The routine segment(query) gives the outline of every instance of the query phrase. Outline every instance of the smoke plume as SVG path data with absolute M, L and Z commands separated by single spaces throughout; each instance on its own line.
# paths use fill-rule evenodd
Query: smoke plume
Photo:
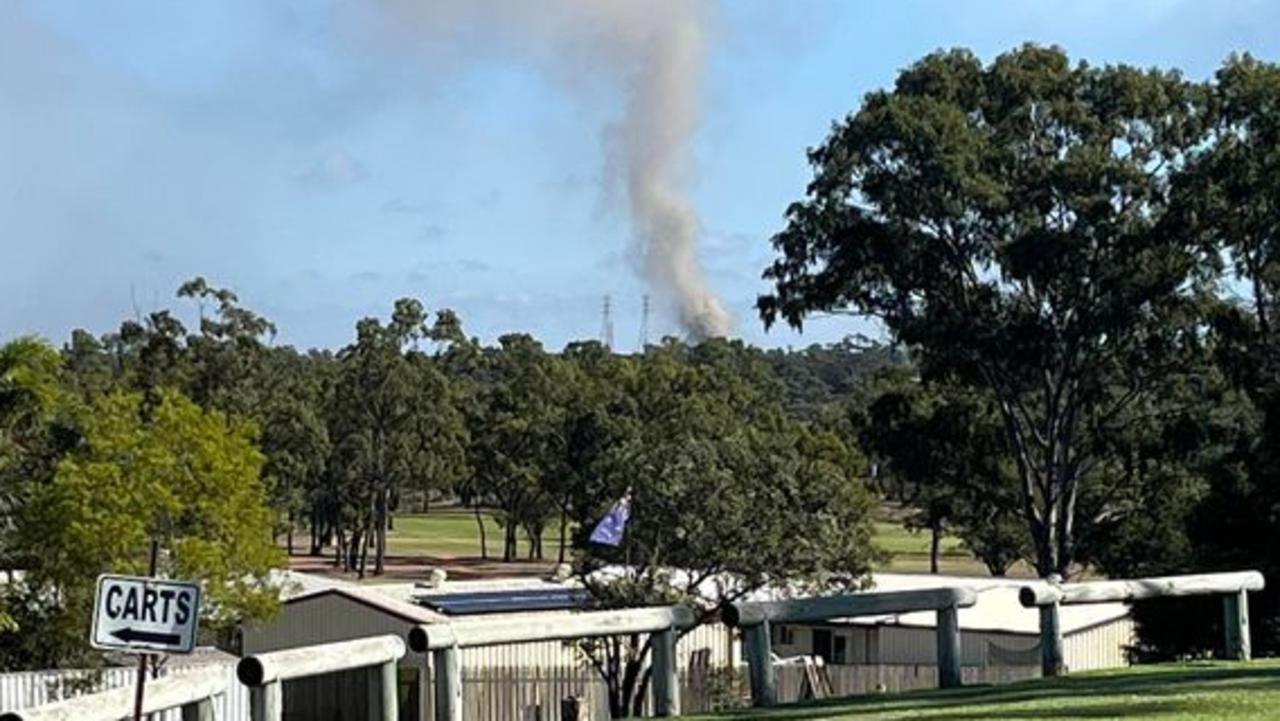
M 634 2 L 615 0 L 469 0 L 453 3 L 432 3 L 410 0 L 386 0 L 378 17 L 378 35 L 428 54 L 435 72 L 487 56 L 505 56 L 514 61 L 530 63 L 578 97 L 600 91 L 600 86 L 624 93 L 622 120 L 604 133 L 607 175 L 625 189 L 633 238 L 645 278 L 676 312 L 685 331 L 695 338 L 729 335 L 734 325 L 729 313 L 708 286 L 697 257 L 700 220 L 687 192 L 692 163 L 692 140 L 699 124 L 703 56 L 713 9 L 693 0 Z

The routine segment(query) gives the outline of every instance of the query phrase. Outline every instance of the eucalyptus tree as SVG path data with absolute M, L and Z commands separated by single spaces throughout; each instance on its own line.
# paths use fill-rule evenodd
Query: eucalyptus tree
M 1168 71 L 1073 63 L 1057 48 L 1023 46 L 985 65 L 967 50 L 934 52 L 900 73 L 893 88 L 869 93 L 858 110 L 836 125 L 825 143 L 808 153 L 815 172 L 805 198 L 787 208 L 787 227 L 773 238 L 779 256 L 765 272 L 775 288 L 757 303 L 766 326 L 781 319 L 798 328 L 813 313 L 853 313 L 877 317 L 897 341 L 911 349 L 925 377 L 974 386 L 994 399 L 1019 476 L 1020 502 L 1039 574 L 1071 574 L 1077 553 L 1078 500 L 1096 480 L 1100 438 L 1125 410 L 1154 392 L 1183 356 L 1198 354 L 1200 309 L 1213 290 L 1212 255 L 1170 213 L 1175 177 L 1206 135 L 1206 89 Z
M 635 420 L 609 441 L 587 475 L 578 507 L 574 509 L 576 565 L 579 575 L 602 606 L 615 607 L 681 602 L 700 608 L 699 623 L 710 621 L 720 606 L 765 586 L 828 588 L 860 587 L 879 553 L 872 542 L 871 513 L 876 500 L 863 481 L 867 469 L 863 457 L 831 431 L 819 430 L 789 416 L 783 404 L 783 389 L 763 354 L 740 343 L 713 339 L 693 348 L 669 339 L 632 361 L 635 365 L 617 378 L 630 397 L 625 403 Z M 606 682 L 613 717 L 639 715 L 650 682 L 649 645 L 636 637 L 583 645 L 584 656 Z M 612 505 L 625 496 L 630 502 L 630 517 L 621 543 L 617 547 L 590 543 L 588 535 Z
M 428 356 L 406 350 L 428 335 L 426 312 L 419 300 L 398 299 L 388 324 L 370 317 L 357 322 L 356 341 L 337 354 L 338 367 L 330 404 L 330 436 L 334 451 L 330 462 L 336 476 L 345 529 L 343 535 L 347 565 L 365 575 L 370 544 L 374 547 L 374 574 L 384 571 L 387 531 L 394 500 L 404 488 L 421 487 L 425 479 L 455 480 L 462 461 L 465 433 L 446 379 Z
M 555 515 L 555 504 L 546 489 L 552 475 L 560 472 L 564 455 L 562 432 L 565 396 L 570 392 L 563 362 L 546 352 L 538 341 L 525 334 L 502 335 L 497 348 L 486 349 L 473 403 L 478 411 L 471 416 L 469 456 L 475 490 L 493 508 L 504 531 L 503 560 L 515 560 L 520 529 L 525 531 L 530 543 L 530 557 L 542 557 L 541 538 L 548 521 Z
M 870 397 L 866 404 L 851 404 L 852 425 L 863 448 L 877 463 L 877 473 L 884 487 L 898 489 L 894 495 L 914 512 L 907 518 L 907 526 L 930 531 L 930 573 L 938 573 L 942 537 L 948 532 L 959 537 L 967 548 L 985 564 L 992 575 L 1003 576 L 1013 564 L 1030 556 L 1028 533 L 1018 510 L 1018 481 L 1013 461 L 1003 437 L 1003 427 L 989 397 L 971 388 L 922 382 L 910 366 L 883 371 L 870 384 Z

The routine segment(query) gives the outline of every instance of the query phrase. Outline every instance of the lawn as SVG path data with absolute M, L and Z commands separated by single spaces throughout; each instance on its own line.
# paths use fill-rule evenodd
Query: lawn
M 474 517 L 469 510 L 452 507 L 444 507 L 426 514 L 397 514 L 388 541 L 389 555 L 403 557 L 467 558 L 480 556 L 480 534 Z M 930 538 L 928 532 L 912 532 L 905 529 L 894 510 L 886 506 L 875 523 L 876 542 L 891 553 L 892 560 L 883 570 L 902 572 L 928 572 Z M 943 539 L 940 571 L 944 574 L 974 576 L 986 575 L 986 567 L 965 550 L 958 538 L 947 536 Z M 484 517 L 490 557 L 501 554 L 502 529 L 492 514 L 484 513 Z M 555 558 L 558 544 L 558 528 L 549 528 L 544 539 L 544 554 L 549 560 Z M 523 533 L 519 533 L 520 558 L 527 556 L 527 542 Z
M 1074 676 L 1052 680 L 1035 680 L 999 686 L 986 686 L 947 691 L 924 691 L 786 706 L 762 711 L 741 711 L 701 717 L 705 719 L 798 720 L 847 718 L 861 721 L 978 721 L 988 719 L 1036 721 L 1078 721 L 1082 719 L 1126 719 L 1160 721 L 1260 721 L 1280 718 L 1280 659 L 1243 663 L 1207 662 L 1183 664 L 1151 665 Z
M 394 519 L 394 528 L 388 535 L 388 553 L 393 556 L 428 556 L 446 558 L 479 557 L 481 552 L 480 534 L 474 515 L 469 511 L 451 508 L 445 508 L 426 514 L 397 514 Z M 490 557 L 502 555 L 503 529 L 491 514 L 483 514 Z M 548 528 L 543 541 L 544 556 L 551 560 L 556 558 L 559 539 L 558 528 Z M 528 545 L 523 532 L 518 535 L 518 546 L 522 559 L 527 555 Z

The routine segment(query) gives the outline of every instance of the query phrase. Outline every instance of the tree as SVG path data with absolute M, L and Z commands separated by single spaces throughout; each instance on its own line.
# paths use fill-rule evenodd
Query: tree
M 478 412 L 471 416 L 469 463 L 474 473 L 473 490 L 497 511 L 499 523 L 504 527 L 503 561 L 516 559 L 518 532 L 523 527 L 530 540 L 530 558 L 542 558 L 541 536 L 547 523 L 555 514 L 555 503 L 546 490 L 555 481 L 550 477 L 561 470 L 564 457 L 562 429 L 564 398 L 569 391 L 564 363 L 545 352 L 540 343 L 526 334 L 508 334 L 499 338 L 500 348 L 487 350 L 484 355 L 482 377 L 472 401 Z
M 34 549 L 22 546 L 19 539 L 22 521 L 34 496 L 52 480 L 58 461 L 79 442 L 79 435 L 67 412 L 69 396 L 63 386 L 64 373 L 59 355 L 47 344 L 35 338 L 19 338 L 0 347 L 0 569 L 7 583 L 0 587 L 0 631 L 16 632 L 18 628 L 8 610 L 10 603 L 21 601 L 12 594 L 19 573 L 30 565 Z
M 426 336 L 426 313 L 420 302 L 412 299 L 397 300 L 390 320 L 385 326 L 374 317 L 358 321 L 356 342 L 338 354 L 338 369 L 330 409 L 333 455 L 330 465 L 335 473 L 337 505 L 341 508 L 339 522 L 340 554 L 347 569 L 355 568 L 362 578 L 367 568 L 369 544 L 374 544 L 374 574 L 384 571 L 387 529 L 393 504 L 401 490 L 433 478 L 454 478 L 462 461 L 465 429 L 448 392 L 448 382 L 429 357 L 415 352 L 406 355 L 405 348 Z
M 272 490 L 271 505 L 278 518 L 283 517 L 287 551 L 292 556 L 294 545 L 293 534 L 298 521 L 308 507 L 313 507 L 324 484 L 331 447 L 324 411 L 326 397 L 323 379 L 316 369 L 317 359 L 299 355 L 291 348 L 273 350 L 260 357 L 259 363 L 271 366 L 262 373 L 272 379 L 269 386 L 264 390 L 262 406 L 256 409 L 255 416 L 261 419 L 260 447 L 266 457 L 264 473 Z M 317 536 L 313 533 L 313 550 Z M 312 526 L 317 521 L 313 513 Z
M 163 548 L 158 571 L 164 577 L 198 579 L 204 588 L 204 626 L 226 631 L 239 621 L 266 618 L 275 608 L 277 590 L 267 584 L 267 574 L 281 560 L 271 538 L 271 518 L 261 477 L 263 456 L 254 446 L 254 428 L 216 411 L 205 411 L 173 390 L 158 390 L 149 402 L 142 394 L 115 392 L 98 398 L 76 413 L 85 441 L 59 462 L 52 482 L 38 490 L 22 516 L 18 533 L 20 547 L 29 550 L 25 575 L 13 590 L 23 602 L 15 605 L 19 631 L 3 634 L 0 663 L 6 668 L 54 668 L 94 662 L 96 657 L 87 646 L 95 579 L 100 572 L 145 573 L 151 541 Z
M 1024 46 L 985 66 L 967 50 L 933 53 L 901 73 L 893 90 L 870 92 L 859 111 L 837 125 L 824 145 L 809 152 L 816 172 L 805 199 L 787 209 L 788 226 L 773 239 L 780 256 L 765 272 L 776 288 L 757 303 L 766 325 L 781 319 L 799 328 L 812 312 L 861 313 L 879 318 L 896 339 L 911 349 L 926 380 L 945 380 L 981 389 L 995 401 L 1020 480 L 1022 513 L 1031 537 L 1038 573 L 1070 575 L 1077 553 L 1078 503 L 1097 479 L 1098 440 L 1131 405 L 1154 392 L 1183 354 L 1197 352 L 1200 306 L 1213 291 L 1210 254 L 1174 221 L 1171 178 L 1204 136 L 1204 91 L 1172 72 L 1074 64 L 1058 49 Z
M 908 520 L 908 527 L 928 529 L 931 535 L 930 572 L 938 573 L 940 546 L 944 532 L 953 532 L 987 567 L 992 576 L 1003 576 L 1013 564 L 1029 556 L 1026 528 L 1018 513 L 1018 485 L 1014 464 L 1004 442 L 1001 423 L 990 399 L 968 388 L 922 382 L 909 367 L 882 372 L 871 386 L 872 397 L 866 405 L 856 404 L 851 409 L 862 445 L 877 461 L 879 475 L 895 482 L 886 484 L 902 502 L 916 510 Z
M 1253 648 L 1261 655 L 1280 649 L 1280 594 L 1274 588 L 1280 576 L 1280 554 L 1275 543 L 1280 495 L 1275 479 L 1280 471 L 1280 339 L 1276 324 L 1280 295 L 1280 66 L 1245 56 L 1231 57 L 1216 74 L 1210 106 L 1210 132 L 1173 189 L 1181 207 L 1180 222 L 1196 234 L 1229 279 L 1222 301 L 1208 316 L 1211 360 L 1185 383 L 1196 403 L 1190 412 L 1174 414 L 1140 445 L 1120 436 L 1138 450 L 1129 466 L 1147 477 L 1159 477 L 1164 490 L 1137 500 L 1148 512 L 1106 527 L 1096 542 L 1106 568 L 1121 572 L 1180 569 L 1259 568 L 1268 578 L 1268 589 L 1251 599 Z M 1189 630 L 1183 622 L 1190 604 L 1180 601 L 1137 609 L 1140 650 L 1148 657 L 1165 658 L 1217 649 L 1221 637 L 1214 625 Z
M 617 607 L 684 602 L 700 610 L 699 624 L 713 619 L 719 607 L 765 586 L 790 589 L 859 587 L 879 554 L 871 541 L 870 515 L 876 501 L 863 482 L 865 463 L 832 432 L 817 430 L 786 415 L 781 387 L 762 354 L 735 341 L 711 340 L 693 348 L 669 340 L 636 359 L 636 372 L 622 376 L 637 422 L 608 445 L 574 511 L 577 572 L 602 607 Z M 584 645 L 584 655 L 606 682 L 614 718 L 639 714 L 650 680 L 648 643 L 634 637 Z M 632 511 L 623 542 L 619 548 L 589 544 L 589 534 L 609 507 L 628 493 Z
M 238 297 L 230 290 L 210 286 L 201 276 L 181 285 L 176 294 L 181 298 L 190 298 L 197 301 L 200 333 L 188 336 L 185 345 L 191 369 L 189 377 L 183 387 L 192 399 L 205 408 L 216 408 L 241 417 L 251 417 L 262 408 L 268 379 L 264 377 L 270 367 L 266 360 L 267 349 L 265 341 L 274 338 L 276 329 L 273 323 L 240 305 Z M 213 315 L 206 315 L 205 303 L 212 300 L 218 304 Z

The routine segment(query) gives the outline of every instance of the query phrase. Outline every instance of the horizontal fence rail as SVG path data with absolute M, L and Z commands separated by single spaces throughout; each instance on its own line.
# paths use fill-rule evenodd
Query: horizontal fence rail
M 937 613 L 937 645 L 938 685 L 946 689 L 962 685 L 960 639 L 957 609 L 973 606 L 977 601 L 977 593 L 969 588 L 954 587 L 905 591 L 877 592 L 765 602 L 740 602 L 722 607 L 721 616 L 726 625 L 743 627 L 749 671 L 752 700 L 756 706 L 770 706 L 777 702 L 777 678 L 772 659 L 771 624 L 823 621 L 836 618 L 905 613 L 933 610 Z
M 681 606 L 628 609 L 616 611 L 585 612 L 542 619 L 497 619 L 490 621 L 470 621 L 452 624 L 421 625 L 410 630 L 408 638 L 410 648 L 419 653 L 452 647 L 466 648 L 524 642 L 565 640 L 635 633 L 658 633 L 672 628 L 683 629 L 694 626 L 695 616 L 691 609 Z
M 1119 602 L 1202 595 L 1222 595 L 1226 656 L 1240 660 L 1247 660 L 1252 656 L 1248 624 L 1248 592 L 1262 590 L 1265 586 L 1264 576 L 1256 571 L 1243 571 L 1144 578 L 1138 579 L 1060 583 L 1052 577 L 1044 583 L 1024 586 L 1019 593 L 1019 600 L 1024 607 L 1039 609 L 1041 630 L 1042 672 L 1044 676 L 1057 676 L 1065 672 L 1063 661 L 1063 641 L 1059 617 L 1059 606 Z
M 1264 576 L 1256 571 L 1186 575 L 1139 579 L 1098 581 L 1062 584 L 1046 584 L 1023 587 L 1018 594 L 1021 603 L 1028 607 L 1056 604 L 1073 605 L 1112 602 L 1129 602 L 1154 598 L 1222 594 L 1262 590 L 1265 586 Z
M 237 667 L 237 675 L 241 682 L 250 688 L 250 714 L 252 721 L 282 721 L 282 681 L 366 668 L 377 677 L 369 686 L 367 719 L 398 720 L 397 661 L 405 655 L 405 643 L 394 635 L 381 636 L 265 653 L 242 658 Z
M 696 622 L 694 611 L 681 606 L 572 613 L 545 619 L 501 619 L 415 626 L 408 634 L 409 647 L 416 652 L 431 652 L 434 669 L 436 721 L 462 721 L 461 648 L 538 641 L 566 640 L 632 634 L 651 634 L 653 709 L 656 716 L 674 716 L 680 713 L 679 683 L 675 648 L 678 631 L 693 627 Z
M 143 714 L 156 713 L 181 707 L 184 721 L 213 721 L 213 697 L 227 692 L 229 679 L 226 668 L 219 665 L 211 665 L 169 675 L 148 683 L 143 702 Z M 134 709 L 134 689 L 126 686 L 27 709 L 0 714 L 0 721 L 118 721 L 132 716 Z

